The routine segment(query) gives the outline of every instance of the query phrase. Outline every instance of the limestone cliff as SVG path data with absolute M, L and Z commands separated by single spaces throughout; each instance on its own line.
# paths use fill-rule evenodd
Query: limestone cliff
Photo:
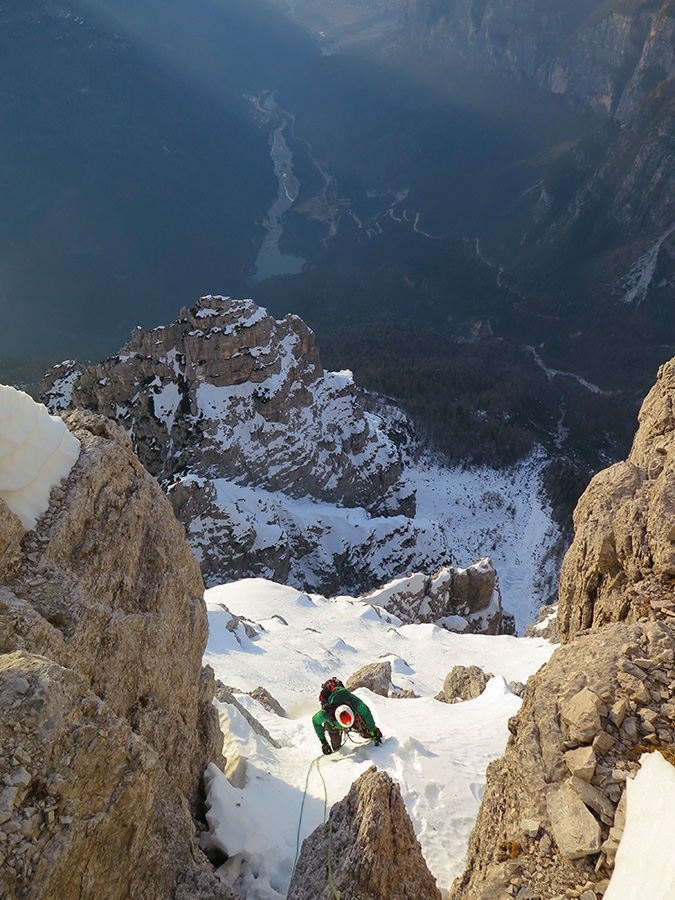
M 65 418 L 82 447 L 67 480 L 52 490 L 49 507 L 29 532 L 4 503 L 0 503 L 0 581 L 0 771 L 5 785 L 0 794 L 0 895 L 9 898 L 144 898 L 212 898 L 226 896 L 196 844 L 194 814 L 199 813 L 201 774 L 210 760 L 220 760 L 222 741 L 212 703 L 214 677 L 200 666 L 207 630 L 201 575 L 163 493 L 134 456 L 127 435 L 107 419 L 77 410 Z
M 322 368 L 312 332 L 298 317 L 289 315 L 279 322 L 249 300 L 207 296 L 183 311 L 176 322 L 145 332 L 139 328 L 117 355 L 82 372 L 71 389 L 73 404 L 117 420 L 129 434 L 138 457 L 152 474 L 163 480 L 185 469 L 300 497 L 308 495 L 324 501 L 362 507 L 373 513 L 414 512 L 414 497 L 402 494 L 400 459 L 394 446 L 373 425 L 356 399 L 354 386 L 348 373 L 326 373 Z M 42 388 L 49 401 L 55 394 L 54 376 Z
M 453 885 L 449 900 L 501 900 L 511 896 L 541 900 L 552 900 L 575 890 L 587 900 L 602 896 L 611 875 L 624 821 L 622 799 L 625 782 L 636 771 L 641 753 L 659 746 L 672 752 L 675 709 L 668 686 L 675 680 L 674 632 L 666 623 L 640 623 L 633 625 L 615 624 L 579 638 L 557 650 L 547 665 L 529 680 L 522 709 L 509 723 L 511 733 L 504 757 L 489 765 L 486 791 L 470 841 L 466 871 Z
M 553 4 L 548 0 L 528 0 L 524 3 L 513 0 L 404 0 L 404 20 L 407 33 L 415 43 L 431 46 L 448 61 L 483 71 L 507 72 L 519 79 L 530 78 L 543 88 L 564 96 L 576 106 L 593 108 L 601 114 L 627 121 L 645 96 L 659 83 L 675 73 L 672 36 L 675 23 L 670 5 L 659 0 L 645 0 L 632 4 L 616 0 L 610 2 Z
M 568 642 L 581 630 L 617 621 L 635 622 L 646 618 L 675 619 L 675 416 L 673 412 L 675 393 L 675 359 L 660 368 L 657 382 L 643 403 L 639 418 L 640 423 L 629 458 L 596 475 L 580 500 L 575 513 L 575 537 L 562 566 L 558 614 L 561 639 Z
M 140 460 L 165 488 L 209 585 L 236 578 L 261 576 L 327 594 L 366 590 L 413 567 L 436 568 L 450 556 L 444 536 L 430 526 L 425 553 L 417 551 L 419 527 L 413 522 L 415 495 L 404 479 L 399 451 L 380 426 L 379 420 L 362 409 L 350 374 L 323 371 L 310 329 L 294 315 L 277 321 L 252 302 L 212 296 L 202 298 L 175 323 L 146 332 L 138 330 L 118 355 L 85 370 L 73 363 L 55 367 L 44 380 L 41 391 L 50 408 L 82 407 L 114 419 L 126 431 Z

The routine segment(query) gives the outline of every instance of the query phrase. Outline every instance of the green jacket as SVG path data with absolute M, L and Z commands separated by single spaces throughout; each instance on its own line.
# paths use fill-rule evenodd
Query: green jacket
M 340 728 L 335 719 L 335 709 L 342 704 L 350 706 L 354 713 L 362 718 L 369 733 L 373 733 L 376 728 L 374 720 L 370 710 L 366 704 L 344 687 L 339 687 L 331 693 L 329 699 L 313 717 L 312 723 L 317 736 L 321 742 L 325 741 L 324 726 L 334 729 Z

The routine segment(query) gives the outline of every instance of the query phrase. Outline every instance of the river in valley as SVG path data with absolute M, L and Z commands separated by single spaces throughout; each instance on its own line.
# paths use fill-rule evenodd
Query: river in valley
M 284 254 L 280 251 L 279 242 L 283 233 L 283 219 L 297 197 L 300 189 L 300 182 L 293 172 L 293 154 L 287 143 L 284 132 L 292 121 L 291 117 L 277 106 L 273 93 L 257 106 L 282 122 L 272 130 L 270 141 L 270 153 L 279 187 L 277 197 L 268 211 L 263 224 L 267 233 L 259 250 L 255 263 L 255 273 L 252 280 L 257 283 L 274 275 L 299 274 L 306 260 L 300 257 Z

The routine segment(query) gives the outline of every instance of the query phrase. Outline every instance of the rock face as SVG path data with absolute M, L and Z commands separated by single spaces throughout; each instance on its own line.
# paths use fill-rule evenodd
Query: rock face
M 501 900 L 508 895 L 549 900 L 572 893 L 591 900 L 605 893 L 625 823 L 625 781 L 636 772 L 641 754 L 652 749 L 673 760 L 675 706 L 672 695 L 675 682 L 675 515 L 675 416 L 675 361 L 662 366 L 657 382 L 643 404 L 638 430 L 628 459 L 595 476 L 574 513 L 576 535 L 563 564 L 558 607 L 559 630 L 563 645 L 529 682 L 520 712 L 509 723 L 511 733 L 504 758 L 490 764 L 483 803 L 471 838 L 466 872 L 453 884 L 450 900 Z
M 213 705 L 213 674 L 200 666 L 208 627 L 199 570 L 162 491 L 133 455 L 128 437 L 110 420 L 79 411 L 65 417 L 69 428 L 81 442 L 81 453 L 66 482 L 52 490 L 49 509 L 21 539 L 16 517 L 3 504 L 0 508 L 0 545 L 4 545 L 0 599 L 0 771 L 6 788 L 0 794 L 2 828 L 0 890 L 2 897 L 86 898 L 201 898 L 226 896 L 196 845 L 193 814 L 199 809 L 201 774 L 210 760 L 220 761 L 222 742 Z
M 182 309 L 178 322 L 146 332 L 139 328 L 118 355 L 81 373 L 71 388 L 73 403 L 117 420 L 131 436 L 135 452 L 151 474 L 165 480 L 186 467 L 199 474 L 220 477 L 296 497 L 308 495 L 321 500 L 362 507 L 373 513 L 395 514 L 414 511 L 414 497 L 401 493 L 401 464 L 394 446 L 371 425 L 356 399 L 354 385 L 348 373 L 327 373 L 322 369 L 313 334 L 298 317 L 290 315 L 278 322 L 251 301 L 209 296 L 201 298 L 190 310 Z M 43 384 L 44 396 L 56 399 L 66 373 L 60 369 Z
M 251 301 L 209 296 L 201 299 L 172 324 L 146 332 L 138 330 L 118 355 L 84 371 L 74 363 L 55 366 L 42 382 L 42 395 L 51 409 L 85 408 L 115 420 L 125 429 L 142 463 L 166 487 L 176 515 L 183 524 L 208 585 L 231 579 L 260 576 L 327 594 L 362 591 L 414 567 L 436 568 L 450 555 L 445 538 L 431 526 L 423 541 L 429 553 L 416 553 L 418 526 L 412 523 L 416 499 L 402 478 L 400 453 L 379 427 L 379 420 L 361 409 L 350 373 L 323 372 L 311 331 L 294 315 L 277 321 Z
M 635 622 L 644 617 L 675 620 L 675 526 L 675 418 L 672 407 L 675 390 L 675 361 L 671 360 L 660 369 L 657 382 L 645 400 L 639 418 L 640 424 L 629 458 L 596 475 L 580 500 L 575 513 L 575 537 L 562 566 L 558 617 L 561 639 L 568 642 L 581 630 L 617 621 Z
M 496 634 L 502 633 L 503 620 L 500 594 L 496 570 L 490 558 L 483 558 L 467 568 L 444 567 L 431 577 L 420 573 L 392 582 L 364 597 L 370 602 L 397 616 L 405 623 L 419 623 L 434 622 L 456 632 Z
M 619 2 L 603 3 L 598 0 L 584 4 L 570 4 L 555 9 L 545 0 L 528 0 L 524 3 L 510 0 L 407 0 L 404 4 L 404 18 L 407 31 L 413 42 L 433 47 L 452 62 L 483 71 L 508 72 L 518 78 L 528 78 L 554 93 L 563 95 L 576 105 L 590 107 L 604 115 L 616 116 L 620 121 L 627 121 L 648 92 L 675 72 L 675 56 L 671 39 L 675 23 L 670 7 L 659 0 L 644 0 L 631 7 Z
M 610 875 L 624 820 L 617 810 L 626 781 L 637 769 L 639 756 L 646 747 L 673 747 L 675 710 L 668 687 L 675 677 L 674 633 L 666 623 L 640 623 L 632 625 L 613 624 L 579 637 L 559 649 L 529 683 L 521 711 L 510 722 L 511 733 L 504 758 L 490 764 L 486 791 L 470 842 L 467 869 L 451 888 L 450 900 L 501 900 L 510 884 L 531 890 L 527 896 L 550 900 L 573 888 L 602 893 Z
M 352 786 L 346 798 L 333 806 L 328 823 L 320 826 L 304 841 L 287 900 L 332 900 L 334 893 L 328 878 L 329 839 L 333 882 L 341 900 L 440 900 L 441 895 L 423 857 L 398 787 L 386 773 L 371 767 Z

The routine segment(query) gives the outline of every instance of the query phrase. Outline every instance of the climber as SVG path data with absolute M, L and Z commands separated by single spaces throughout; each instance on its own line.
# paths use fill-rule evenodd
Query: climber
M 321 708 L 313 717 L 312 721 L 314 729 L 321 743 L 323 753 L 327 755 L 339 749 L 346 734 L 352 730 L 367 739 L 371 739 L 376 746 L 380 745 L 383 739 L 381 731 L 376 726 L 371 712 L 367 705 L 351 692 L 347 690 L 339 679 L 332 677 L 322 685 L 319 697 Z

